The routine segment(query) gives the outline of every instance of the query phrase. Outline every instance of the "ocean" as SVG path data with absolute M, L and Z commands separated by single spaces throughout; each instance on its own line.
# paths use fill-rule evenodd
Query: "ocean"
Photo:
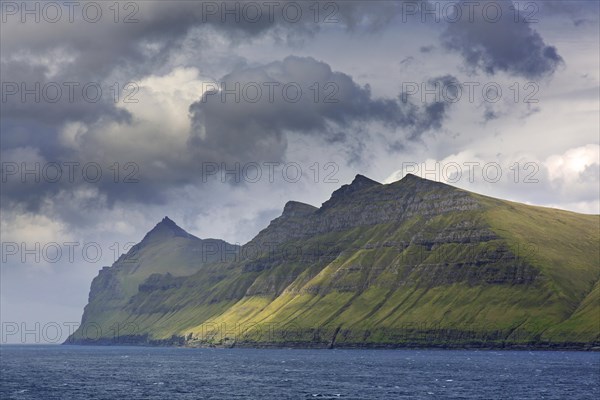
M 600 399 L 600 353 L 559 351 L 423 350 L 312 350 L 290 349 L 209 349 L 133 347 L 54 346 L 2 345 L 0 349 L 0 399 L 158 399 L 162 400 L 183 399 L 477 399 Z

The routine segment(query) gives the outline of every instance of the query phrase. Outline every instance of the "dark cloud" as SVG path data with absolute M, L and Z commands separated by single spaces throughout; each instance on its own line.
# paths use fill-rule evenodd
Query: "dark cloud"
M 556 48 L 546 44 L 538 32 L 533 29 L 532 24 L 520 17 L 516 23 L 511 1 L 494 1 L 493 3 L 501 9 L 501 17 L 497 18 L 490 12 L 491 17 L 484 18 L 482 13 L 474 13 L 475 17 L 472 22 L 467 18 L 461 18 L 455 23 L 448 23 L 443 36 L 443 42 L 448 49 L 458 51 L 464 58 L 467 65 L 474 70 L 482 70 L 489 74 L 494 74 L 501 71 L 531 79 L 536 79 L 552 74 L 563 61 Z
M 202 29 L 205 37 L 210 37 L 210 31 L 226 37 L 234 43 L 245 42 L 269 34 L 284 42 L 295 41 L 297 36 L 309 37 L 324 29 L 341 27 L 347 31 L 371 31 L 383 29 L 401 12 L 400 2 L 381 2 L 375 7 L 369 1 L 333 2 L 322 4 L 284 0 L 277 2 L 252 2 L 248 4 L 238 1 L 159 1 L 127 2 L 137 8 L 133 9 L 126 5 L 118 23 L 114 22 L 114 11 L 108 3 L 101 5 L 103 18 L 93 24 L 82 19 L 81 3 L 76 9 L 74 22 L 67 22 L 68 9 L 64 8 L 65 19 L 55 23 L 35 23 L 31 17 L 26 23 L 20 23 L 21 14 L 7 15 L 3 27 L 3 56 L 20 54 L 52 57 L 52 51 L 60 50 L 74 59 L 66 65 L 72 78 L 95 79 L 108 75 L 118 68 L 146 73 L 155 72 L 159 65 L 164 62 L 170 53 L 178 50 L 182 39 L 193 29 Z M 121 19 L 132 12 L 133 22 L 124 24 Z M 202 45 L 209 45 L 208 40 Z
M 57 126 L 66 121 L 80 121 L 88 123 L 94 122 L 101 118 L 106 118 L 123 121 L 131 116 L 124 109 L 119 109 L 110 85 L 98 80 L 87 80 L 81 75 L 75 74 L 71 71 L 60 71 L 48 78 L 50 73 L 47 66 L 40 65 L 34 66 L 26 61 L 0 61 L 0 79 L 2 83 L 2 112 L 4 118 L 22 122 L 31 121 L 52 126 Z M 4 140 L 9 133 L 3 129 Z
M 195 135 L 190 142 L 203 159 L 213 155 L 220 158 L 250 160 L 282 157 L 286 147 L 286 131 L 319 136 L 330 142 L 344 140 L 351 141 L 358 125 L 378 123 L 397 131 L 399 135 L 413 139 L 417 138 L 426 130 L 439 128 L 445 116 L 449 104 L 441 101 L 430 104 L 419 105 L 401 97 L 388 99 L 374 98 L 368 85 L 360 86 L 349 75 L 332 70 L 328 64 L 313 59 L 290 56 L 282 61 L 236 71 L 223 77 L 220 83 L 225 90 L 232 90 L 237 86 L 242 94 L 237 102 L 232 94 L 212 93 L 190 107 L 195 127 Z M 249 96 L 253 98 L 260 92 L 255 87 L 261 88 L 262 94 L 258 100 L 253 102 L 243 96 L 244 88 L 248 89 Z M 267 85 L 274 86 L 274 98 L 269 99 Z M 285 89 L 287 85 L 291 94 L 286 98 Z

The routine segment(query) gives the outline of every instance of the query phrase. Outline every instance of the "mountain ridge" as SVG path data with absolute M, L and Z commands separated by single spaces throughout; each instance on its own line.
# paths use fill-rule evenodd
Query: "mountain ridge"
M 294 201 L 287 202 L 281 214 L 244 246 L 226 245 L 203 250 L 213 257 L 178 273 L 172 260 L 181 255 L 175 244 L 206 242 L 184 231 L 167 217 L 157 225 L 174 233 L 165 240 L 150 241 L 145 252 L 161 259 L 154 269 L 147 266 L 152 257 L 141 258 L 138 269 L 147 273 L 132 281 L 129 274 L 116 274 L 118 283 L 100 280 L 123 268 L 118 264 L 101 272 L 90 290 L 101 294 L 122 286 L 129 292 L 109 310 L 91 298 L 81 324 L 95 322 L 102 325 L 127 324 L 136 328 L 116 340 L 105 335 L 91 342 L 80 328 L 68 341 L 74 343 L 122 343 L 203 346 L 396 347 L 416 346 L 432 347 L 533 347 L 592 348 L 600 343 L 600 328 L 597 321 L 600 306 L 594 297 L 600 282 L 598 217 L 504 201 L 410 175 L 386 185 L 357 174 L 351 184 L 341 186 L 320 208 Z M 247 326 L 263 328 L 232 334 L 230 326 Z M 193 264 L 200 253 L 192 254 L 187 261 Z M 267 337 L 263 332 L 266 325 L 272 326 Z

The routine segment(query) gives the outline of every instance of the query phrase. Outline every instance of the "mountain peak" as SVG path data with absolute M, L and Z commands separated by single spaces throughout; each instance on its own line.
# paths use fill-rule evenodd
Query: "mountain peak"
M 194 238 L 194 236 L 190 234 L 183 229 L 179 227 L 176 223 L 167 216 L 165 216 L 152 230 L 147 233 L 141 243 L 145 242 L 157 240 L 163 240 L 174 237 Z
M 435 180 L 428 179 L 411 173 L 407 173 L 405 176 L 398 181 L 396 182 L 423 182 L 438 183 L 442 183 Z
M 163 224 L 171 226 L 177 226 L 176 223 L 167 216 L 165 216 L 161 221 L 159 224 Z
M 437 188 L 456 189 L 454 187 L 441 182 L 420 177 L 420 176 L 409 173 L 407 173 L 403 178 L 395 182 L 391 183 L 391 185 L 396 187 L 403 188 L 412 188 L 416 190 L 429 190 L 433 188 Z
M 418 180 L 425 179 L 411 173 L 407 173 L 401 180 Z
M 348 184 L 342 186 L 337 190 L 333 192 L 330 199 L 324 203 L 323 202 L 322 208 L 327 208 L 331 206 L 341 200 L 354 193 L 374 187 L 381 186 L 382 184 L 369 178 L 359 174 L 357 174 L 352 182 Z
M 350 185 L 352 187 L 357 187 L 361 188 L 373 186 L 378 186 L 382 184 L 365 176 L 360 174 L 357 174 L 354 179 Z
M 317 208 L 311 205 L 305 203 L 294 201 L 289 201 L 285 204 L 282 216 L 299 217 L 309 215 L 315 212 Z

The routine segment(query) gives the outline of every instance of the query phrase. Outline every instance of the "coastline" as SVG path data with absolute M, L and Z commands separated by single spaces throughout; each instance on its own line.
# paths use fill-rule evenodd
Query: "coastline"
M 514 351 L 582 351 L 600 352 L 600 343 L 596 342 L 590 343 L 573 342 L 553 343 L 548 342 L 526 343 L 502 342 L 493 343 L 475 342 L 453 343 L 422 343 L 416 342 L 394 343 L 341 343 L 331 344 L 320 342 L 240 342 L 222 343 L 190 342 L 175 340 L 125 340 L 102 339 L 98 340 L 67 340 L 61 345 L 70 346 L 115 346 L 164 347 L 199 348 L 239 348 L 262 349 L 308 349 L 331 350 L 445 350 L 482 350 L 497 351 L 501 350 Z

